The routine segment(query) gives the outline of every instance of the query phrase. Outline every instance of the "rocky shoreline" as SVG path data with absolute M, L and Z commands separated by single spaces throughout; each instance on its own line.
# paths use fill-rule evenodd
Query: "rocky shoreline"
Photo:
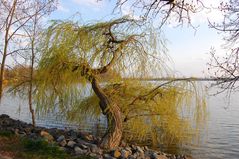
M 77 156 L 86 155 L 98 159 L 191 159 L 191 157 L 184 155 L 177 155 L 169 154 L 154 150 L 151 149 L 146 146 L 138 146 L 133 144 L 129 144 L 122 141 L 120 146 L 114 150 L 106 150 L 102 149 L 98 146 L 99 144 L 100 138 L 94 137 L 93 135 L 80 132 L 76 130 L 66 130 L 68 129 L 63 130 L 54 128 L 49 129 L 42 127 L 34 127 L 30 124 L 17 120 L 12 119 L 8 115 L 2 114 L 0 117 L 0 131 L 9 131 L 20 137 L 25 137 L 31 139 L 37 139 L 42 138 L 50 143 L 54 143 L 58 145 L 60 149 L 65 151 L 73 156 Z

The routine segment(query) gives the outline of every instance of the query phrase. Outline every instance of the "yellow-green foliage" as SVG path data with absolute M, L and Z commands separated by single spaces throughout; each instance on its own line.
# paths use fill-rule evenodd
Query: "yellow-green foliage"
M 87 84 L 88 76 L 97 76 L 100 82 L 100 75 L 94 74 L 93 70 L 101 68 L 109 64 L 115 55 L 115 60 L 110 68 L 113 72 L 117 72 L 118 76 L 112 76 L 108 81 L 104 77 L 104 83 L 101 84 L 110 99 L 118 104 L 123 114 L 125 131 L 130 131 L 126 137 L 130 139 L 136 138 L 144 140 L 149 133 L 154 140 L 165 143 L 186 141 L 187 134 L 192 134 L 196 131 L 202 120 L 205 114 L 205 110 L 202 104 L 201 99 L 193 87 L 186 82 L 170 82 L 166 85 L 156 88 L 159 83 L 139 82 L 132 80 L 122 82 L 122 77 L 130 78 L 135 77 L 149 78 L 150 77 L 160 77 L 161 73 L 165 73 L 165 60 L 164 56 L 165 50 L 164 44 L 157 32 L 143 26 L 141 28 L 137 26 L 135 22 L 129 19 L 122 18 L 116 20 L 88 25 L 82 25 L 69 21 L 65 22 L 59 21 L 55 21 L 46 31 L 43 36 L 40 48 L 42 55 L 37 72 L 36 96 L 40 110 L 47 111 L 51 109 L 55 106 L 59 106 L 62 112 L 68 114 L 68 118 L 72 120 L 84 119 L 84 117 L 92 117 L 99 116 L 101 112 L 99 105 L 99 100 L 92 92 Z M 125 42 L 109 43 L 109 35 L 111 32 L 117 41 L 123 41 Z M 89 72 L 83 74 L 84 66 L 90 67 Z M 191 98 L 193 100 L 195 106 L 189 104 Z M 111 84 L 111 83 L 119 82 L 119 84 Z
M 81 93 L 82 87 L 79 87 L 75 84 L 80 83 L 84 86 L 87 80 L 87 76 L 94 74 L 91 70 L 101 68 L 110 63 L 116 50 L 118 50 L 117 56 L 114 58 L 116 59 L 110 68 L 110 70 L 118 74 L 107 79 L 109 81 L 120 81 L 122 77 L 148 77 L 153 74 L 158 75 L 159 76 L 163 69 L 165 48 L 158 32 L 146 27 L 138 27 L 135 21 L 126 18 L 122 18 L 106 22 L 84 25 L 70 21 L 53 21 L 51 26 L 43 33 L 39 47 L 39 52 L 41 52 L 41 58 L 36 73 L 36 100 L 41 107 L 37 107 L 43 110 L 47 110 L 59 104 L 60 102 L 64 112 L 69 106 L 79 103 L 82 98 Z M 117 41 L 125 41 L 121 43 L 109 43 L 109 29 Z M 84 71 L 84 66 L 91 68 L 87 73 L 82 75 L 82 71 Z
M 150 139 L 153 143 L 170 144 L 186 143 L 190 142 L 194 139 L 198 140 L 199 138 L 198 130 L 205 124 L 205 119 L 207 115 L 206 107 L 203 96 L 199 94 L 198 90 L 195 90 L 196 84 L 189 82 L 173 82 L 166 85 L 158 86 L 163 83 L 158 82 L 154 83 L 143 81 L 128 80 L 120 83 L 105 86 L 104 90 L 110 98 L 120 106 L 121 111 L 123 114 L 125 138 L 128 140 L 136 140 L 144 142 Z M 99 116 L 101 111 L 98 105 L 98 100 L 95 94 L 86 98 L 81 104 L 81 105 L 69 111 L 69 116 L 71 120 L 82 120 L 82 117 L 90 117 L 95 118 Z

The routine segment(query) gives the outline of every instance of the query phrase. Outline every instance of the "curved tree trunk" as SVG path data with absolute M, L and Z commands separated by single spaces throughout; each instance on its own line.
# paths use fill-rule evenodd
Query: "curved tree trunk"
M 123 130 L 122 121 L 122 117 L 120 109 L 117 104 L 110 100 L 109 98 L 103 91 L 100 87 L 97 80 L 94 77 L 92 81 L 91 80 L 92 86 L 92 87 L 94 91 L 100 100 L 100 106 L 103 113 L 107 117 L 108 127 L 106 132 L 102 139 L 100 147 L 108 149 L 113 149 L 119 146 L 122 136 L 122 128 Z

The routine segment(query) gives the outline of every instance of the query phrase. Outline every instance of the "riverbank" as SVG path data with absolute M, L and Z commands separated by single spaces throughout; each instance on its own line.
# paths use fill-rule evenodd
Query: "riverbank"
M 88 159 L 154 159 L 189 159 L 191 158 L 184 155 L 177 155 L 169 154 L 158 151 L 153 150 L 145 146 L 139 146 L 131 144 L 128 144 L 122 141 L 120 146 L 114 150 L 106 150 L 102 149 L 98 146 L 101 139 L 89 134 L 67 129 L 63 130 L 54 128 L 49 129 L 42 127 L 34 127 L 30 124 L 17 120 L 12 119 L 8 115 L 2 114 L 4 115 L 0 115 L 0 158 L 6 159 L 43 159 L 47 158 L 52 159 Z M 44 155 L 41 157 L 42 153 Z

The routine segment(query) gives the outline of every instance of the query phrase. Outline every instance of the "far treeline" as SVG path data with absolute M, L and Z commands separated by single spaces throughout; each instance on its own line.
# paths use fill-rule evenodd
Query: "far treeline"
M 35 127 L 35 111 L 44 113 L 57 107 L 69 120 L 81 122 L 88 117 L 96 118 L 103 114 L 107 120 L 107 129 L 101 143 L 102 148 L 112 149 L 118 146 L 123 138 L 129 141 L 146 141 L 149 137 L 153 144 L 179 144 L 192 142 L 194 138 L 199 138 L 199 129 L 204 126 L 207 113 L 204 98 L 198 86 L 192 81 L 205 79 L 188 78 L 168 78 L 174 77 L 173 73 L 169 72 L 166 65 L 168 57 L 165 40 L 161 33 L 164 25 L 173 20 L 182 25 L 186 23 L 194 27 L 190 19 L 196 13 L 208 8 L 199 0 L 157 0 L 153 1 L 139 0 L 118 0 L 115 6 L 115 10 L 119 10 L 126 5 L 132 5 L 131 8 L 137 13 L 141 13 L 141 19 L 134 19 L 128 16 L 101 22 L 86 24 L 71 20 L 53 20 L 46 23 L 43 19 L 56 10 L 58 1 L 54 0 L 0 0 L 0 27 L 1 43 L 0 47 L 1 59 L 0 90 L 0 96 L 13 92 L 17 95 L 23 96 L 27 99 L 32 117 L 32 123 Z M 238 18 L 239 4 L 236 0 L 231 0 L 227 2 L 221 2 L 217 9 L 224 13 L 224 20 L 220 25 L 209 21 L 209 27 L 225 33 L 225 39 L 230 48 L 225 58 L 219 58 L 215 50 L 211 50 L 211 61 L 208 66 L 213 75 L 208 80 L 220 80 L 219 85 L 225 89 L 235 89 L 238 77 L 238 25 L 236 19 Z M 156 18 L 160 19 L 157 28 L 152 27 L 151 22 Z M 158 79 L 162 82 L 148 82 L 149 79 Z M 8 59 L 14 61 L 14 65 L 7 63 Z M 90 90 L 88 95 L 83 95 L 86 89 Z M 164 79 L 165 74 L 170 76 Z

